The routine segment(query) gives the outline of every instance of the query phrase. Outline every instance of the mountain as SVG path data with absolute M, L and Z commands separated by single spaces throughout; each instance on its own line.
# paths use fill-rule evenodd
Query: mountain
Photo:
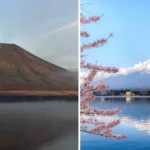
M 142 73 L 141 71 L 137 71 L 132 73 L 131 73 L 127 75 L 121 75 L 115 76 L 105 81 L 109 89 L 150 89 L 150 74 Z M 97 80 L 95 83 L 96 83 L 99 81 Z
M 51 91 L 77 91 L 78 87 L 78 76 L 74 72 L 60 67 L 41 59 L 40 58 L 35 56 L 19 46 L 12 44 L 1 43 L 0 46 L 0 91 L 24 90 L 31 90 L 40 91 L 44 90 Z M 57 56 L 56 59 L 59 59 L 59 56 Z

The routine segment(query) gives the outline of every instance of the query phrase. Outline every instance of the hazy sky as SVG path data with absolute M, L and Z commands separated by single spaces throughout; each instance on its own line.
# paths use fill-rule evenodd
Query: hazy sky
M 78 14 L 78 0 L 64 0 L 66 1 L 58 0 L 0 0 L 0 38 L 1 42 L 14 43 L 24 48 L 30 52 L 39 56 L 50 62 L 63 67 L 71 69 L 76 69 L 78 65 L 78 33 L 77 34 L 78 28 L 77 22 Z
M 113 66 L 126 68 L 131 67 L 140 62 L 147 61 L 150 57 L 150 0 L 143 0 L 145 1 L 137 0 L 85 0 L 83 4 L 87 2 L 92 3 L 89 5 L 85 5 L 84 7 L 89 13 L 83 12 L 87 15 L 96 15 L 100 16 L 104 13 L 104 17 L 98 23 L 94 23 L 89 25 L 82 25 L 81 28 L 83 30 L 87 30 L 91 34 L 91 38 L 87 40 L 82 39 L 82 43 L 91 42 L 102 37 L 107 37 L 110 33 L 114 32 L 114 37 L 109 40 L 107 44 L 102 47 L 95 49 L 87 50 L 85 54 L 91 54 L 85 59 L 88 61 L 90 60 L 94 64 L 98 59 L 98 64 L 109 66 Z

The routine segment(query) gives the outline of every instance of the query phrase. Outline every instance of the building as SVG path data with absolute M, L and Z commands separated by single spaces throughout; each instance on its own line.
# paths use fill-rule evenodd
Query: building
M 126 96 L 131 96 L 132 94 L 132 92 L 130 91 L 126 91 Z

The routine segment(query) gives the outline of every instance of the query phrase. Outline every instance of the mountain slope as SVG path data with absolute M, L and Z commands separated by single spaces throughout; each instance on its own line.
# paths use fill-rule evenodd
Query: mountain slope
M 28 52 L 22 48 L 14 44 L 9 44 L 1 43 L 0 46 L 0 90 L 47 90 L 51 91 L 60 90 L 77 90 L 78 88 L 77 76 L 75 76 L 73 72 L 62 68 L 43 60 L 39 58 Z M 56 59 L 60 59 L 57 56 Z
M 111 89 L 136 89 L 140 88 L 141 89 L 145 89 L 150 87 L 150 75 L 148 74 L 144 74 L 139 71 L 126 75 L 119 75 L 111 78 L 107 80 L 106 81 L 107 86 Z

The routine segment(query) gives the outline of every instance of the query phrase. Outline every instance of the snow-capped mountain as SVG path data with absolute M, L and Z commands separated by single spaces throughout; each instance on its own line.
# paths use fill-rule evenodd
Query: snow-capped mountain
M 150 88 L 150 74 L 143 73 L 140 71 L 136 72 L 134 72 L 127 75 L 119 75 L 114 77 L 107 80 L 106 81 L 107 86 L 112 89 L 140 89 L 138 88 L 143 89 L 145 89 Z
M 148 60 L 144 62 L 140 62 L 131 67 L 125 68 L 119 68 L 119 72 L 116 74 L 111 74 L 102 72 L 98 73 L 96 77 L 95 78 L 94 84 L 102 80 L 104 80 L 109 88 L 112 89 L 130 89 L 134 88 L 139 89 L 137 88 L 145 89 L 150 88 L 150 59 L 148 59 Z M 81 78 L 82 79 L 86 74 L 87 73 L 83 72 Z

